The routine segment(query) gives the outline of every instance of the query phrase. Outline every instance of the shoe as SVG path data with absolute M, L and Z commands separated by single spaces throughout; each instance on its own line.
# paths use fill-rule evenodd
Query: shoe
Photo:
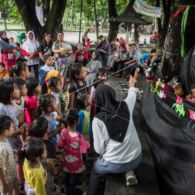
M 126 178 L 126 185 L 129 186 L 133 186 L 138 184 L 138 182 L 136 177 L 134 173 L 135 172 L 128 172 Z

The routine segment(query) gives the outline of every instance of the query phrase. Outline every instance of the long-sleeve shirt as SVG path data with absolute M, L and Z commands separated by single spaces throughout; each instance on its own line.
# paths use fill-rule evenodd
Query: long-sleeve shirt
M 135 88 L 130 88 L 128 94 L 127 98 L 124 100 L 126 103 L 128 107 L 130 114 L 130 118 L 128 128 L 124 139 L 122 143 L 121 142 L 117 142 L 111 139 L 110 139 L 106 126 L 103 121 L 95 117 L 92 124 L 94 143 L 94 147 L 95 151 L 99 154 L 107 161 L 114 163 L 127 163 L 137 158 L 141 153 L 141 144 L 138 137 L 133 120 L 133 110 L 135 105 L 137 89 Z

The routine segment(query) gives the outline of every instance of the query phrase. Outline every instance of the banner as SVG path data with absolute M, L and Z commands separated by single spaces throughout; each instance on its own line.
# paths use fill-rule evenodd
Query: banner
M 146 136 L 151 150 L 156 170 L 160 193 L 162 195 L 195 195 L 195 134 L 195 119 L 194 114 L 195 108 L 195 104 L 192 103 L 184 99 L 176 97 L 172 92 L 166 91 L 154 91 L 150 85 L 147 85 L 145 89 L 144 94 L 142 105 L 142 117 L 143 127 L 146 133 Z
M 161 7 L 157 7 L 149 5 L 142 0 L 137 0 L 134 2 L 134 6 L 133 6 L 136 12 L 140 14 L 153 17 L 160 18 L 162 14 L 162 11 Z

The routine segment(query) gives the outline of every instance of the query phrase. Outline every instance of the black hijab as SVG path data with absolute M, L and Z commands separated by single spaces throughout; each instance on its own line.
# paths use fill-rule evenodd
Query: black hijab
M 130 117 L 130 115 L 129 110 L 125 101 L 117 102 L 116 97 L 115 91 L 109 86 L 101 83 L 97 86 L 96 93 L 96 98 L 95 96 L 96 101 L 96 105 L 97 109 L 96 113 L 96 117 L 102 121 L 103 121 L 106 126 L 109 136 L 109 137 L 115 141 L 119 142 L 123 142 L 125 136 L 128 128 Z

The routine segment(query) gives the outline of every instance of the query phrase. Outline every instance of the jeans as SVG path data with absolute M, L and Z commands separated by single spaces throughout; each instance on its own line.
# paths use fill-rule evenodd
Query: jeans
M 67 173 L 66 171 L 65 181 L 66 193 L 66 195 L 75 195 L 75 191 L 76 181 L 76 174 L 71 173 Z
M 136 159 L 128 163 L 123 163 L 117 164 L 119 163 L 113 163 L 106 161 L 101 157 L 98 158 L 94 164 L 91 174 L 90 179 L 89 189 L 87 193 L 87 195 L 104 195 L 106 180 L 106 175 L 110 173 L 114 174 L 123 173 L 134 170 L 140 163 L 142 159 L 142 154 L 140 154 Z

